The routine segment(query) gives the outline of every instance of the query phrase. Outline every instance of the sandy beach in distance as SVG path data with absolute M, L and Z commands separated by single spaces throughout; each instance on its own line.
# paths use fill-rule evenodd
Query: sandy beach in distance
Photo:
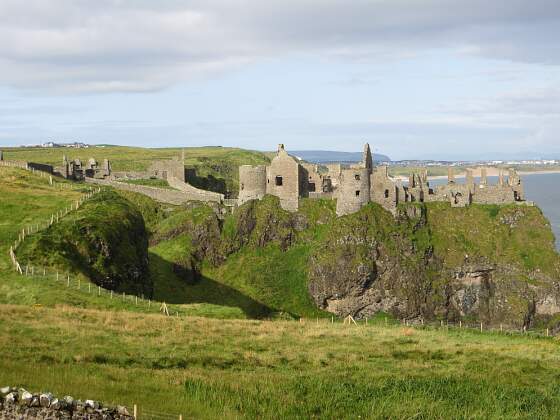
M 556 174 L 560 173 L 560 170 L 554 170 L 530 171 L 518 171 L 518 175 L 526 175 L 549 174 Z M 494 176 L 499 176 L 499 169 L 494 167 L 487 167 L 487 176 L 491 177 Z M 436 175 L 432 176 L 428 176 L 428 180 L 443 179 L 447 179 L 447 175 Z M 475 178 L 481 176 L 480 168 L 473 168 L 473 175 Z M 466 178 L 466 172 L 455 172 L 455 178 Z M 394 179 L 398 179 L 404 181 L 408 181 L 408 177 L 400 175 L 398 176 L 393 176 Z M 507 168 L 503 174 L 507 177 Z

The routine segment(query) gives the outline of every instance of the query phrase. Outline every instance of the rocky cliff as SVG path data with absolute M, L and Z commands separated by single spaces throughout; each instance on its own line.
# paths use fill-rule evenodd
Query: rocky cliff
M 245 279 L 249 292 L 260 287 L 262 298 L 264 283 L 268 289 L 283 288 L 280 270 L 293 267 L 291 284 L 305 287 L 312 302 L 321 309 L 342 316 L 349 314 L 361 318 L 383 311 L 400 318 L 446 319 L 452 321 L 463 319 L 480 320 L 492 324 L 503 323 L 518 326 L 554 321 L 554 317 L 560 312 L 560 259 L 554 248 L 554 240 L 549 224 L 538 208 L 523 206 L 491 206 L 477 205 L 463 209 L 452 208 L 444 203 L 412 204 L 401 206 L 396 217 L 375 204 L 370 204 L 357 213 L 339 218 L 335 218 L 332 206 L 326 202 L 305 200 L 297 214 L 281 210 L 273 197 L 267 197 L 262 201 L 249 201 L 223 222 L 211 211 L 198 223 L 184 225 L 174 233 L 189 231 L 193 239 L 189 257 L 194 257 L 198 267 L 206 266 L 206 275 L 223 282 Z M 286 306 L 276 296 L 275 309 L 296 311 Z M 264 273 L 256 275 L 255 268 L 263 269 L 262 261 L 266 261 Z M 292 299 L 289 290 L 284 297 L 286 302 Z
M 465 209 L 456 209 L 439 203 L 426 205 L 401 207 L 395 219 L 373 203 L 355 215 L 338 219 L 333 224 L 328 234 L 318 245 L 310 258 L 309 271 L 309 291 L 318 306 L 339 315 L 351 314 L 358 317 L 370 316 L 379 311 L 385 311 L 401 318 L 437 318 L 455 321 L 462 319 L 474 319 L 490 323 L 504 323 L 520 326 L 549 321 L 560 311 L 559 298 L 560 259 L 555 251 L 549 224 L 537 208 L 516 206 L 475 206 Z

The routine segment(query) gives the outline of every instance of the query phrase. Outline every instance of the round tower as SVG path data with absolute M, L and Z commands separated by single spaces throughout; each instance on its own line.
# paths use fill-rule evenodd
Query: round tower
M 365 168 L 347 169 L 343 169 L 341 174 L 336 197 L 337 201 L 336 214 L 340 216 L 356 212 L 363 206 L 370 201 L 370 189 L 369 168 Z
M 258 199 L 262 199 L 266 193 L 266 182 L 267 178 L 266 173 L 266 166 L 262 165 L 257 166 L 245 165 L 239 166 L 239 187 L 238 204 L 240 205 L 250 200 Z

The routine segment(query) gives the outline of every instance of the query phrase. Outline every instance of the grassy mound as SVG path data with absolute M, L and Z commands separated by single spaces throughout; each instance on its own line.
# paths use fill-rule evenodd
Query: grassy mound
M 86 202 L 81 207 L 41 233 L 24 242 L 18 251 L 18 259 L 22 262 L 31 261 L 35 264 L 44 267 L 57 267 L 62 270 L 82 274 L 96 284 L 108 289 L 150 296 L 153 290 L 148 275 L 148 236 L 142 215 L 129 201 L 112 191 L 103 191 Z

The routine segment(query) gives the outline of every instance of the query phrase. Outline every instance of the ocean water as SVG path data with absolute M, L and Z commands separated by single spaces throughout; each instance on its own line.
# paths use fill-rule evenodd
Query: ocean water
M 560 249 L 560 173 L 551 173 L 547 174 L 534 174 L 521 176 L 524 183 L 526 199 L 535 202 L 543 212 L 550 222 L 556 238 L 556 246 L 559 251 Z M 430 185 L 441 185 L 447 182 L 446 178 L 430 180 Z M 497 182 L 497 177 L 488 177 L 488 182 L 493 184 Z M 457 178 L 458 183 L 464 182 L 465 179 Z

